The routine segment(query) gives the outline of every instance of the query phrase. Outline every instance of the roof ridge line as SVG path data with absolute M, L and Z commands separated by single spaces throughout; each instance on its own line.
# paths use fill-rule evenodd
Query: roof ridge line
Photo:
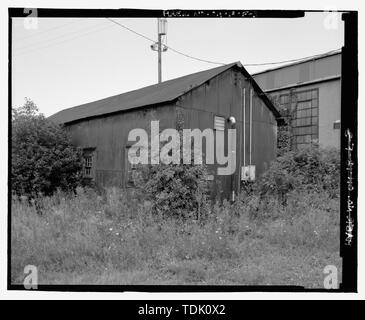
M 238 62 L 235 62 L 227 64 L 217 67 L 196 72 L 178 77 L 157 83 L 149 85 L 139 88 L 128 91 L 103 98 L 87 102 L 71 107 L 66 108 L 59 111 L 55 113 L 48 117 L 50 118 L 62 112 L 68 111 L 93 103 L 100 102 L 104 100 L 115 98 L 123 95 L 130 94 L 137 91 L 149 88 L 156 86 L 157 87 L 160 85 L 166 84 L 186 77 L 190 77 L 198 74 L 201 73 L 212 71 L 216 69 L 223 68 L 221 69 L 227 70 L 227 68 L 234 66 Z M 193 85 L 193 87 L 188 90 L 184 92 L 185 93 L 200 85 L 206 81 Z M 181 96 L 183 93 L 182 94 L 176 95 L 175 99 Z M 220 74 L 221 72 L 217 73 Z

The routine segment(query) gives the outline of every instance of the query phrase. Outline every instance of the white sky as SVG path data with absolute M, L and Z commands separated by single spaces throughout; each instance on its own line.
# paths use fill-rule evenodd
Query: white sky
M 157 53 L 149 49 L 152 43 L 114 24 L 106 19 L 52 19 L 40 18 L 37 29 L 25 29 L 23 19 L 13 19 L 12 50 L 12 106 L 21 106 L 24 102 L 24 97 L 29 97 L 37 104 L 41 112 L 48 116 L 62 109 L 93 101 L 153 84 L 157 82 Z M 214 19 L 168 19 L 167 45 L 184 53 L 203 59 L 225 63 L 240 61 L 244 64 L 271 62 L 300 58 L 340 48 L 343 44 L 343 23 L 339 15 L 337 21 L 337 28 L 326 28 L 325 20 L 329 13 L 307 13 L 306 18 L 294 19 Z M 163 56 L 163 81 L 217 66 L 187 58 L 168 50 Z M 115 20 L 152 39 L 157 37 L 157 19 L 143 19 L 121 18 Z M 246 67 L 251 73 L 266 69 L 273 66 Z

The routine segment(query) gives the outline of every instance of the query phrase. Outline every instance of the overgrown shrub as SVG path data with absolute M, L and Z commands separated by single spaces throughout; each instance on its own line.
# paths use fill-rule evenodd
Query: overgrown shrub
M 279 157 L 283 155 L 291 150 L 291 144 L 292 134 L 290 130 L 290 126 L 287 124 L 283 125 L 278 126 L 277 131 L 277 156 L 279 156 Z
M 291 125 L 294 114 L 293 115 L 293 110 L 286 105 L 280 102 L 280 95 L 269 95 L 269 98 L 281 115 L 283 122 L 278 126 L 277 135 L 277 156 L 281 156 L 288 152 L 292 150 L 292 140 L 293 138 L 292 125 Z M 291 91 L 288 98 L 289 101 L 294 101 L 296 98 L 295 94 Z
M 291 190 L 309 192 L 326 192 L 332 197 L 339 197 L 340 173 L 340 155 L 339 150 L 332 148 L 322 148 L 316 144 L 311 146 L 294 151 L 287 152 L 283 156 L 279 157 L 273 162 L 268 171 L 263 174 L 257 181 L 254 186 L 255 191 L 261 196 L 270 195 L 278 195 L 284 203 L 286 196 Z
M 12 120 L 12 148 L 11 179 L 13 192 L 19 195 L 35 196 L 40 194 L 51 195 L 56 189 L 68 190 L 72 190 L 79 184 L 80 174 L 82 167 L 82 159 L 81 152 L 73 147 L 67 134 L 60 126 L 53 123 L 40 114 L 36 105 L 31 100 L 26 99 L 25 105 L 21 107 L 13 109 Z
M 163 216 L 171 216 L 179 218 L 186 218 L 190 217 L 194 219 L 199 219 L 206 213 L 207 207 L 207 168 L 203 165 L 196 165 L 172 164 L 168 165 L 162 164 L 150 166 L 147 178 L 143 188 L 153 205 L 152 207 L 154 212 Z
M 176 124 L 176 129 L 179 133 L 177 139 L 180 139 L 179 148 L 179 153 L 180 161 L 178 164 L 174 163 L 166 164 L 166 159 L 160 159 L 159 164 L 147 165 L 140 165 L 135 176 L 135 183 L 139 186 L 143 193 L 152 204 L 152 212 L 160 216 L 165 217 L 183 218 L 182 219 L 190 218 L 199 220 L 206 215 L 208 207 L 207 192 L 208 187 L 207 182 L 208 172 L 205 164 L 195 164 L 194 157 L 194 144 L 191 145 L 191 164 L 184 164 L 183 158 L 184 150 L 183 136 L 182 132 L 184 123 L 184 119 L 182 113 L 178 112 Z M 165 146 L 160 140 L 160 151 Z M 173 151 L 171 147 L 168 157 L 172 155 Z M 204 154 L 201 158 L 204 159 Z

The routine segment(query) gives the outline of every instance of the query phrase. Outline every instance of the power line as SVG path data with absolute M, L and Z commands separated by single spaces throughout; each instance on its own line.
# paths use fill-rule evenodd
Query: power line
M 75 34 L 76 32 L 83 31 L 86 29 L 90 29 L 89 25 L 87 28 L 82 28 L 51 39 L 43 39 L 46 41 L 41 41 L 33 42 L 30 44 L 16 48 L 14 48 L 14 56 L 22 55 L 50 47 L 69 41 L 71 41 L 78 38 L 89 34 L 93 32 L 97 32 L 101 31 L 110 27 L 111 26 L 105 26 L 101 28 L 97 28 L 90 32 L 85 33 L 80 36 L 78 36 L 63 40 L 55 43 L 51 43 L 48 45 L 49 41 L 53 41 L 62 38 Z M 56 29 L 59 29 L 64 27 L 75 23 L 85 19 L 80 18 L 80 19 L 75 20 L 65 24 L 58 26 L 42 31 L 35 33 L 37 34 L 32 34 L 28 36 L 16 39 L 14 41 L 24 40 L 35 37 L 39 35 L 45 34 Z M 46 46 L 37 47 L 38 44 L 46 44 Z M 102 25 L 100 24 L 96 25 L 90 27 L 99 27 Z M 16 51 L 21 51 L 17 54 Z M 129 20 L 128 18 L 123 21 Z M 28 52 L 27 49 L 31 49 Z
M 41 31 L 34 34 L 28 35 L 23 37 L 15 38 L 14 40 L 18 41 L 19 40 L 26 40 L 30 38 L 44 34 L 54 30 L 59 29 L 64 27 L 75 23 L 83 19 L 81 19 L 81 18 L 76 20 L 60 25 L 61 26 L 56 26 L 52 28 L 50 28 L 46 30 Z
M 74 40 L 90 34 L 93 33 L 99 32 L 103 30 L 107 29 L 111 26 L 104 26 L 101 28 L 99 28 L 83 34 L 79 35 L 78 36 L 62 40 L 55 43 L 52 43 L 48 45 L 34 48 L 30 48 L 30 50 L 18 53 L 14 53 L 15 56 L 19 56 L 41 50 L 41 49 L 45 49 L 53 46 L 58 45 L 65 42 Z M 23 51 L 26 48 L 22 48 Z
M 225 65 L 225 63 L 216 62 L 198 58 L 192 56 L 179 51 L 172 48 L 172 47 L 165 45 L 163 46 L 165 47 L 176 53 L 195 60 L 204 62 L 212 64 Z M 131 32 L 152 42 L 155 43 L 156 41 L 138 32 L 137 32 L 130 28 L 112 19 L 108 18 L 105 19 L 107 19 L 115 24 L 116 24 Z
M 63 28 L 80 21 L 84 20 L 86 19 L 81 18 L 77 19 L 73 18 L 67 18 L 69 19 L 73 19 L 73 21 L 68 22 L 64 24 L 52 27 L 45 30 L 39 31 L 37 29 L 37 32 L 33 34 L 31 34 L 21 37 L 14 37 L 15 42 L 16 41 L 23 40 L 27 40 L 30 38 L 36 37 L 50 32 L 51 31 Z M 133 19 L 131 18 L 126 18 L 128 19 L 122 19 L 125 21 Z
M 255 66 L 276 65 L 286 63 L 297 62 L 309 59 L 314 58 L 337 51 L 338 50 L 332 50 L 325 53 L 294 59 L 272 62 L 243 64 L 243 66 Z M 54 45 L 57 45 L 64 42 L 73 40 L 91 33 L 100 31 L 106 29 L 105 27 L 103 28 L 94 30 L 81 35 L 48 45 L 41 47 L 33 47 L 34 43 L 30 46 L 21 47 L 17 50 L 32 49 L 29 51 L 21 52 L 14 55 L 21 55 L 41 49 L 44 49 Z M 194 60 L 212 64 L 221 65 L 226 65 L 226 63 L 219 62 L 198 58 L 188 54 L 184 53 L 169 46 L 165 45 L 164 46 L 174 52 L 183 56 Z M 106 18 L 106 19 L 119 26 L 147 40 L 151 42 L 155 43 L 156 41 L 116 21 L 110 18 Z M 76 19 L 78 20 L 59 26 L 55 27 L 33 35 L 28 36 L 27 38 L 33 37 L 42 34 L 47 33 L 53 30 L 58 29 L 76 22 L 83 19 Z M 67 35 L 62 35 L 53 39 L 48 39 L 52 41 L 70 35 L 71 34 L 65 34 Z M 43 42 L 38 42 L 34 44 L 42 43 Z M 23 37 L 19 40 L 24 39 Z
M 32 42 L 28 44 L 22 46 L 14 47 L 15 50 L 33 49 L 35 46 L 36 48 L 38 44 L 42 45 L 46 44 L 51 43 L 56 40 L 71 36 L 80 32 L 85 31 L 96 29 L 94 28 L 97 27 L 96 30 L 101 26 L 103 26 L 103 24 L 99 24 L 97 25 L 85 26 L 81 26 L 81 29 L 73 30 L 72 31 L 65 34 L 62 34 L 52 38 L 43 39 L 40 41 Z
M 170 47 L 166 46 L 168 48 L 172 51 L 176 53 L 184 56 L 195 60 L 204 62 L 212 64 L 222 65 L 226 65 L 226 63 L 216 62 L 203 59 L 202 59 L 195 57 L 192 56 L 181 52 L 174 49 Z
M 311 59 L 328 54 L 338 51 L 336 50 L 332 50 L 327 52 L 315 55 L 305 57 L 294 59 L 281 61 L 275 62 L 261 63 L 243 64 L 245 66 L 256 66 L 271 65 L 275 65 L 285 63 L 296 62 L 304 60 Z
M 136 31 L 135 31 L 128 27 L 122 24 L 117 22 L 112 19 L 108 18 L 105 18 L 108 20 L 122 27 L 131 32 L 152 42 L 156 42 L 156 41 Z
M 294 59 L 279 61 L 273 62 L 257 63 L 243 64 L 243 66 L 257 66 L 274 65 L 293 62 L 298 62 L 300 61 L 309 59 L 314 58 L 337 51 L 338 50 L 332 50 L 325 53 L 315 55 L 311 56 Z M 176 53 L 195 60 L 213 64 L 222 65 L 226 65 L 226 63 L 210 61 L 208 60 L 202 59 L 186 54 L 171 47 L 166 45 L 163 45 L 167 48 Z M 154 43 L 156 42 L 156 41 L 138 32 L 137 32 L 130 28 L 112 19 L 108 18 L 105 18 L 112 22 L 139 36 L 144 38 Z

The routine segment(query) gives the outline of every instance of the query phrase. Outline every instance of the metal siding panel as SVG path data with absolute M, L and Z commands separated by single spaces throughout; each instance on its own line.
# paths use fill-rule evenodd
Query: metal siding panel
M 232 92 L 231 73 L 227 71 L 217 77 L 218 83 L 218 90 L 219 94 L 218 99 L 218 107 L 219 115 L 227 117 L 231 115 L 232 96 Z
M 308 63 L 304 63 L 299 66 L 299 82 L 306 82 L 310 80 L 310 65 L 314 63 L 306 62 Z
M 256 177 L 260 176 L 264 172 L 268 169 L 270 162 L 276 158 L 276 123 L 272 121 L 272 114 L 260 97 L 255 94 L 253 97 L 253 105 L 252 109 L 253 113 L 252 120 L 253 121 L 252 128 L 252 164 L 256 166 Z M 247 111 L 246 116 L 246 166 L 249 162 L 248 156 L 249 154 L 249 121 L 248 123 L 249 115 Z M 246 103 L 246 110 L 249 109 L 249 99 Z M 243 159 L 242 164 L 243 166 Z
M 118 186 L 122 185 L 124 180 L 125 156 L 125 151 L 127 144 L 129 131 L 136 128 L 144 128 L 149 134 L 150 120 L 160 120 L 160 129 L 175 127 L 175 105 L 147 109 L 123 113 L 107 117 L 91 119 L 91 120 L 70 125 L 68 127 L 73 140 L 77 142 L 76 145 L 82 148 L 91 146 L 96 147 L 97 156 L 96 171 L 96 183 L 100 186 Z
M 205 91 L 206 89 L 205 96 L 205 102 L 204 109 L 208 111 L 216 114 L 219 112 L 218 105 L 218 100 L 219 102 L 218 95 L 218 82 L 216 78 L 212 78 L 205 86 Z

